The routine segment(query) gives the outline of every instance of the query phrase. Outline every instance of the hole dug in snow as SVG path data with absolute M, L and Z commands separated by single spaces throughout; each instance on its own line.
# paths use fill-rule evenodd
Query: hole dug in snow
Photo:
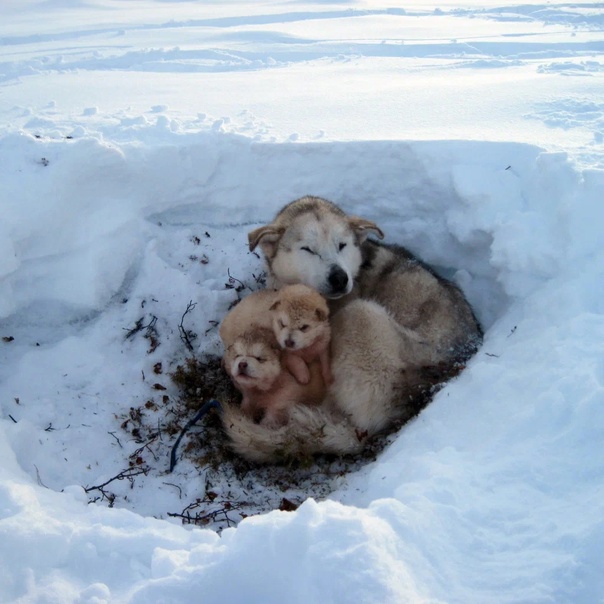
M 309 496 L 319 500 L 347 488 L 347 477 L 375 459 L 390 442 L 406 435 L 399 425 L 369 440 L 364 451 L 356 456 L 288 460 L 287 464 L 258 466 L 236 457 L 229 448 L 218 415 L 213 410 L 188 431 L 179 446 L 177 467 L 168 473 L 170 454 L 178 436 L 199 407 L 210 399 L 237 401 L 239 397 L 220 365 L 221 346 L 216 327 L 235 301 L 264 285 L 263 259 L 247 250 L 247 231 L 270 221 L 283 204 L 308 193 L 328 198 L 350 213 L 375 221 L 386 233 L 386 241 L 403 245 L 462 287 L 485 330 L 504 318 L 507 307 L 554 274 L 558 265 L 558 229 L 544 203 L 547 196 L 563 201 L 576 183 L 564 159 L 527 145 L 459 142 L 382 142 L 315 144 L 258 144 L 223 134 L 200 134 L 175 147 L 110 146 L 88 141 L 63 142 L 50 156 L 57 159 L 40 174 L 34 189 L 61 207 L 66 205 L 56 190 L 70 191 L 70 177 L 86 165 L 87 181 L 102 180 L 107 165 L 119 167 L 121 203 L 111 202 L 111 223 L 96 227 L 89 214 L 111 192 L 80 182 L 82 212 L 72 211 L 71 228 L 88 228 L 91 244 L 76 238 L 73 246 L 59 244 L 61 237 L 26 240 L 32 248 L 31 260 L 11 269 L 13 299 L 25 308 L 65 304 L 65 323 L 73 326 L 69 335 L 33 348 L 14 343 L 14 356 L 5 367 L 6 389 L 18 401 L 8 411 L 18 422 L 11 439 L 22 467 L 36 467 L 36 480 L 58 491 L 73 483 L 83 485 L 90 501 L 220 530 L 248 516 L 276 509 L 294 509 Z M 72 323 L 71 306 L 75 299 L 85 300 L 91 311 L 89 321 Z M 417 402 L 418 413 L 452 375 L 440 375 Z M 17 313 L 5 323 L 25 338 L 23 327 L 32 317 Z M 31 366 L 42 370 L 44 384 L 30 380 Z M 47 276 L 35 288 L 28 285 L 37 273 Z M 69 269 L 86 277 L 66 281 Z M 30 226 L 42 233 L 43 220 Z M 100 167 L 97 174 L 88 159 L 94 159 Z M 62 166 L 53 174 L 54 162 Z

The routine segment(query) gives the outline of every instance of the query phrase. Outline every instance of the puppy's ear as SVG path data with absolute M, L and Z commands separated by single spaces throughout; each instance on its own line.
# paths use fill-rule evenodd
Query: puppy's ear
M 348 219 L 349 224 L 359 239 L 360 244 L 367 238 L 369 232 L 374 232 L 380 239 L 384 239 L 384 232 L 373 222 L 357 216 L 349 216 Z
M 274 302 L 269 309 L 271 311 L 276 310 L 279 306 L 282 303 L 280 302 L 282 301 L 278 300 Z
M 273 255 L 276 244 L 284 231 L 284 227 L 276 227 L 273 225 L 266 225 L 248 233 L 249 250 L 252 251 L 260 244 L 263 251 L 266 256 L 270 257 Z
M 327 320 L 328 318 L 328 314 L 324 311 L 321 309 L 317 308 L 315 311 L 316 316 L 318 320 L 318 321 L 322 322 Z

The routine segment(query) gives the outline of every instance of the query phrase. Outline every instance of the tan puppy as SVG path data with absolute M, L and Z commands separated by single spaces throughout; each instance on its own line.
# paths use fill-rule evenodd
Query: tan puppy
M 224 345 L 225 349 L 232 345 L 236 338 L 253 326 L 262 327 L 272 330 L 272 316 L 270 312 L 270 308 L 277 299 L 277 291 L 273 289 L 255 291 L 242 299 L 224 318 L 219 329 L 219 335 Z
M 331 336 L 331 330 L 329 322 L 329 310 L 326 300 L 314 289 L 303 284 L 287 285 L 277 292 L 277 298 L 270 308 L 274 333 L 281 348 L 285 351 L 284 360 L 286 366 L 300 384 L 307 384 L 310 380 L 310 373 L 307 365 L 318 359 L 320 363 L 323 380 L 327 385 L 333 381 L 330 365 L 329 347 Z
M 289 407 L 300 403 L 311 405 L 321 404 L 326 390 L 318 364 L 310 366 L 308 384 L 301 385 L 285 368 L 282 363 L 283 352 L 279 347 L 271 329 L 253 326 L 235 339 L 227 348 L 224 358 L 224 367 L 243 396 L 240 410 L 255 422 L 271 427 L 278 427 L 287 423 Z
M 307 364 L 318 358 L 321 364 L 323 378 L 326 384 L 330 384 L 332 380 L 329 359 L 329 344 L 330 340 L 329 311 L 326 300 L 314 289 L 301 284 L 284 286 L 281 290 L 262 290 L 254 292 L 246 297 L 226 315 L 220 326 L 219 333 L 226 350 L 236 338 L 253 326 L 273 329 L 279 345 L 287 352 L 284 359 L 287 368 L 301 384 L 306 384 L 310 380 Z

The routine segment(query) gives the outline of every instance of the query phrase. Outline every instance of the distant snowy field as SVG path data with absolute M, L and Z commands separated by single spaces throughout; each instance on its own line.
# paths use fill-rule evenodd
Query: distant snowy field
M 0 603 L 401 602 L 590 604 L 604 602 L 604 3 L 401 2 L 386 1 L 179 2 L 177 0 L 4 0 L 0 3 Z M 185 439 L 176 471 L 167 472 L 174 436 L 165 430 L 173 403 L 180 394 L 168 375 L 191 355 L 180 336 L 180 324 L 195 334 L 194 355 L 221 354 L 215 326 L 241 293 L 259 286 L 263 262 L 247 249 L 247 231 L 270 220 L 281 205 L 304 194 L 324 195 L 349 211 L 377 221 L 389 240 L 406 246 L 451 276 L 465 291 L 486 330 L 484 347 L 415 420 L 400 429 L 374 463 L 337 464 L 296 474 L 298 486 L 287 484 L 288 468 L 274 469 L 280 479 L 263 485 L 269 469 L 237 475 L 210 469 L 184 453 L 184 443 L 208 435 L 199 426 Z M 200 500 L 209 509 L 229 503 L 206 527 L 181 526 L 181 517 L 169 516 Z M 158 425 L 153 437 L 137 438 L 130 430 L 139 409 L 147 426 Z M 277 511 L 283 496 L 297 506 L 296 512 Z

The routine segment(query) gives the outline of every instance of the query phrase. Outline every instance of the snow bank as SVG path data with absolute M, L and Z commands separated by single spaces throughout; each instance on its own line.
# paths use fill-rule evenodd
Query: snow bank
M 604 601 L 603 406 L 604 172 L 604 135 L 602 11 L 599 3 L 563 4 L 530 0 L 521 5 L 443 0 L 437 5 L 371 0 L 219 3 L 109 0 L 3 0 L 0 13 L 0 387 L 0 601 L 10 603 L 193 602 L 304 602 L 591 603 Z M 178 392 L 167 375 L 189 354 L 179 336 L 179 324 L 196 333 L 195 354 L 221 352 L 215 328 L 244 282 L 247 291 L 261 283 L 262 261 L 246 249 L 246 232 L 270 219 L 283 203 L 307 193 L 325 196 L 381 225 L 389 240 L 406 245 L 462 285 L 486 328 L 485 345 L 460 376 L 448 384 L 418 418 L 404 427 L 372 464 L 330 465 L 320 484 L 290 484 L 288 467 L 269 485 L 259 470 L 242 476 L 213 471 L 183 454 L 173 474 L 166 474 L 173 437 L 165 432 L 165 419 Z M 185 527 L 169 516 L 208 494 L 220 501 L 247 502 L 210 525 L 214 530 Z M 121 426 L 140 410 L 159 431 L 150 447 Z M 133 456 L 146 472 L 116 481 Z M 293 513 L 275 511 L 284 495 L 296 504 L 312 496 Z M 110 499 L 94 488 L 107 482 Z
M 0 342 L 0 445 L 2 459 L 0 497 L 0 562 L 3 599 L 8 602 L 73 602 L 306 601 L 590 602 L 604 594 L 598 555 L 604 544 L 600 434 L 603 430 L 604 259 L 600 238 L 604 177 L 600 171 L 577 171 L 565 156 L 528 145 L 437 141 L 271 144 L 210 130 L 194 134 L 178 134 L 159 125 L 137 124 L 125 141 L 90 131 L 72 139 L 39 137 L 16 130 L 0 137 L 0 196 L 4 200 L 0 237 L 1 336 L 15 340 Z M 459 281 L 487 330 L 483 349 L 414 422 L 405 427 L 379 460 L 349 477 L 327 502 L 306 501 L 295 513 L 277 512 L 247 519 L 218 536 L 209 530 L 190 530 L 155 518 L 180 504 L 173 482 L 184 499 L 204 494 L 203 469 L 184 464 L 180 474 L 166 478 L 163 458 L 151 474 L 122 489 L 113 509 L 91 504 L 81 487 L 114 477 L 124 453 L 112 438 L 121 414 L 148 398 L 151 366 L 160 358 L 176 364 L 185 354 L 176 329 L 189 299 L 199 303 L 188 319 L 199 334 L 221 318 L 236 295 L 223 285 L 229 274 L 248 281 L 263 265 L 246 247 L 246 232 L 269 219 L 287 201 L 308 193 L 324 196 L 380 224 L 389 240 L 403 244 Z M 124 342 L 124 330 L 146 312 L 161 317 L 162 349 L 148 355 L 145 342 Z M 220 351 L 215 329 L 197 343 L 197 354 Z

